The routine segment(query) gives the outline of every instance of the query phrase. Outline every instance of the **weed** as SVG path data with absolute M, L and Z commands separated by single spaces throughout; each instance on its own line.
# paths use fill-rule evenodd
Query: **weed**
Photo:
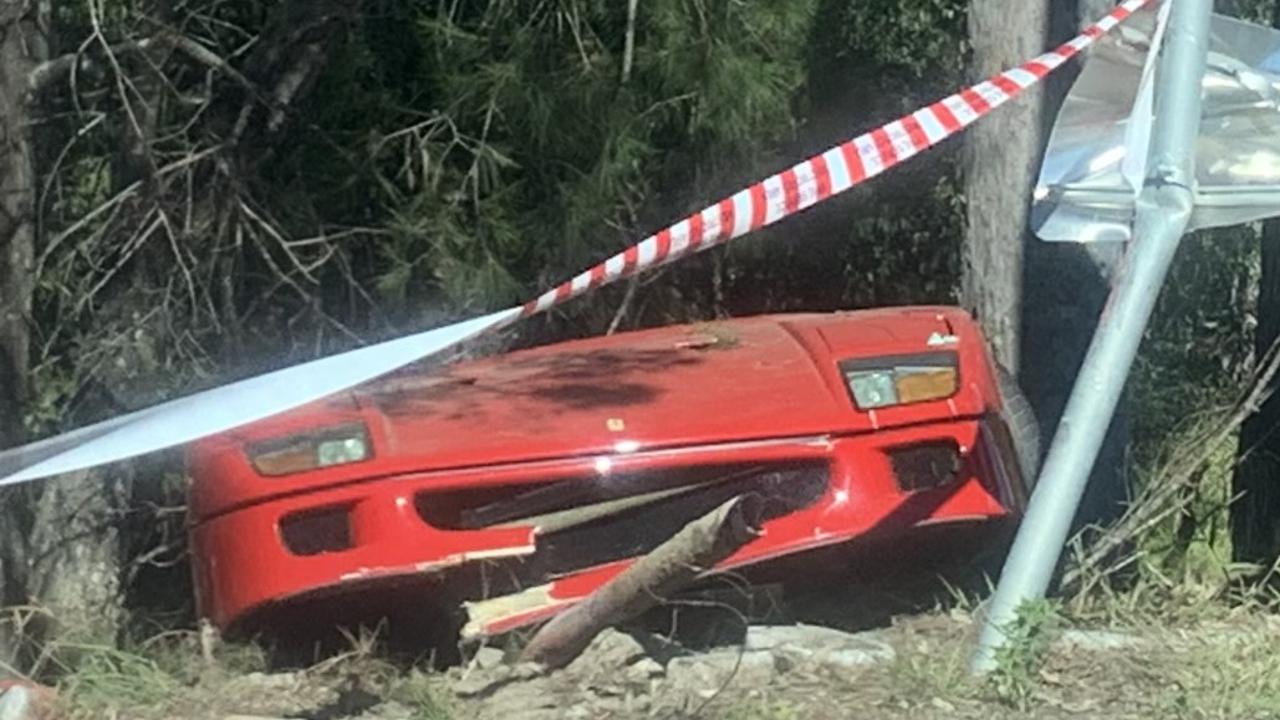
M 390 698 L 413 709 L 415 718 L 422 720 L 449 720 L 455 716 L 450 701 L 443 699 L 448 697 L 447 691 L 443 688 L 441 679 L 437 676 L 415 671 L 392 687 L 389 694 Z
M 921 643 L 914 651 L 900 653 L 889 669 L 895 689 L 903 695 L 916 698 L 938 697 L 943 698 L 964 696 L 970 693 L 970 677 L 967 670 L 967 657 L 968 647 L 963 643 L 952 643 L 948 645 Z
M 1061 627 L 1061 616 L 1057 605 L 1053 601 L 1039 600 L 1024 603 L 1019 609 L 1014 619 L 1003 628 L 1005 643 L 997 650 L 995 658 L 996 665 L 988 677 L 989 687 L 999 701 L 1023 711 L 1027 710 L 1036 687 L 1038 676 L 1056 631 Z

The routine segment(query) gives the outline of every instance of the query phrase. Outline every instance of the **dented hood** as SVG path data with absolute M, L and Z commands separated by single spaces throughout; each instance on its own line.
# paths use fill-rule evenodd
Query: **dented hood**
M 372 425 L 381 456 L 418 457 L 421 466 L 458 466 L 774 437 L 813 435 L 871 429 L 874 421 L 853 406 L 836 365 L 840 359 L 929 350 L 928 338 L 951 335 L 951 327 L 937 311 L 879 311 L 847 314 L 768 316 L 700 325 L 671 327 L 559 344 L 463 364 L 432 374 L 402 373 L 360 388 L 354 395 Z

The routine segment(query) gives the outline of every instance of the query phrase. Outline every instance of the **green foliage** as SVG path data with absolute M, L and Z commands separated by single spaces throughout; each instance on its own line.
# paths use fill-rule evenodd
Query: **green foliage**
M 1216 410 L 1234 401 L 1250 370 L 1253 359 L 1252 333 L 1256 323 L 1256 292 L 1259 269 L 1259 233 L 1256 227 L 1247 226 L 1197 233 L 1184 240 L 1153 315 L 1133 375 L 1133 391 L 1142 407 L 1135 415 L 1134 430 L 1138 448 L 1159 452 L 1162 440 L 1173 437 L 1204 411 Z M 1137 460 L 1152 460 L 1149 455 Z
M 415 670 L 392 686 L 388 697 L 413 709 L 415 718 L 422 720 L 447 720 L 459 716 L 452 707 L 449 690 L 445 685 L 440 676 L 426 674 Z
M 601 257 L 686 209 L 659 206 L 666 197 L 699 197 L 698 178 L 751 157 L 794 125 L 792 103 L 804 80 L 802 58 L 814 3 L 697 3 L 669 0 L 645 4 L 637 22 L 633 65 L 629 78 L 622 78 L 626 4 L 579 2 L 553 4 L 474 3 L 419 11 L 413 42 L 418 65 L 415 108 L 424 120 L 379 139 L 381 179 L 395 217 L 392 238 L 380 249 L 387 263 L 377 286 L 403 303 L 424 300 L 423 289 L 434 288 L 450 303 L 469 308 L 510 302 Z
M 1057 606 L 1052 601 L 1038 600 L 1024 603 L 1018 610 L 1014 619 L 1004 628 L 1005 642 L 996 652 L 995 667 L 989 674 L 988 683 L 991 690 L 999 700 L 1022 711 L 1029 708 L 1039 675 L 1051 643 L 1062 622 Z
M 323 70 L 293 104 L 285 130 L 258 147 L 267 114 L 233 79 L 171 53 L 146 63 L 122 54 L 119 79 L 94 42 L 87 45 L 94 69 L 50 97 L 51 122 L 41 127 L 46 154 L 42 259 L 36 317 L 41 408 L 32 421 L 43 428 L 66 403 L 109 386 L 110 401 L 132 406 L 148 400 L 128 390 L 139 377 L 164 377 L 148 397 L 253 371 L 390 331 L 519 301 L 739 186 L 948 89 L 958 80 L 964 52 L 963 2 L 860 3 L 832 0 L 781 3 L 660 0 L 640 4 L 629 73 L 624 79 L 626 3 L 364 0 L 347 30 L 336 36 Z M 912 191 L 867 194 L 813 212 L 805 250 L 754 241 L 713 260 L 685 263 L 654 286 L 642 288 L 629 325 L 774 310 L 852 307 L 892 302 L 952 300 L 962 213 L 949 149 L 915 163 L 926 182 L 903 178 Z M 259 47 L 270 42 L 281 6 L 228 2 L 184 4 L 168 21 L 253 80 L 269 72 Z M 608 291 L 566 309 L 542 337 L 600 331 L 610 319 L 619 294 Z M 114 4 L 98 19 L 108 43 L 124 42 L 149 33 L 158 8 L 141 0 Z M 90 5 L 59 6 L 58 33 L 70 47 L 91 36 Z M 156 125 L 142 150 L 167 175 L 148 179 L 138 157 L 135 119 Z M 119 356 L 137 362 L 136 371 L 104 372 Z M 103 413 L 97 399 L 81 404 L 88 418 Z
M 915 78 L 937 75 L 941 68 L 947 76 L 963 66 L 967 49 L 966 29 L 967 3 L 963 0 L 922 0 L 861 2 L 845 0 L 833 9 L 840 21 L 832 26 L 842 50 L 835 51 L 841 56 L 859 56 L 863 62 L 871 62 L 878 66 L 905 71 Z
M 1259 231 L 1256 225 L 1197 233 L 1184 240 L 1149 326 L 1130 381 L 1132 438 L 1128 464 L 1135 497 L 1166 482 L 1215 437 L 1249 386 L 1257 360 L 1253 348 L 1259 266 Z M 1167 513 L 1135 540 L 1143 561 L 1134 568 L 1168 589 L 1175 578 L 1185 582 L 1221 585 L 1232 577 L 1229 516 L 1237 458 L 1237 443 L 1233 432 L 1227 441 L 1209 449 L 1208 462 L 1191 472 L 1178 511 Z

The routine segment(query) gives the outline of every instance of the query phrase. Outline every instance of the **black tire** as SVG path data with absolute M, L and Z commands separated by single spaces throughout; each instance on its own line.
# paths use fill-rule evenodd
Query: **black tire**
M 1002 398 L 1003 408 L 1000 415 L 1009 433 L 1028 498 L 1033 489 L 1038 476 L 1041 457 L 1041 442 L 1040 429 L 1035 414 L 1013 375 L 1003 367 L 997 366 L 996 371 L 997 386 Z

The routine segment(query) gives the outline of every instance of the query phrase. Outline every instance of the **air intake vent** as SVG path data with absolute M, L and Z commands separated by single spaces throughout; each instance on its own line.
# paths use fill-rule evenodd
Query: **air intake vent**
M 959 448 L 954 441 L 936 441 L 895 448 L 888 453 L 898 485 L 905 492 L 912 492 L 936 488 L 954 482 L 962 465 L 962 460 Z
M 343 506 L 318 510 L 310 510 L 288 516 L 282 519 L 279 526 L 281 537 L 287 549 L 295 555 L 308 556 L 350 549 L 353 545 L 350 523 L 350 507 Z

